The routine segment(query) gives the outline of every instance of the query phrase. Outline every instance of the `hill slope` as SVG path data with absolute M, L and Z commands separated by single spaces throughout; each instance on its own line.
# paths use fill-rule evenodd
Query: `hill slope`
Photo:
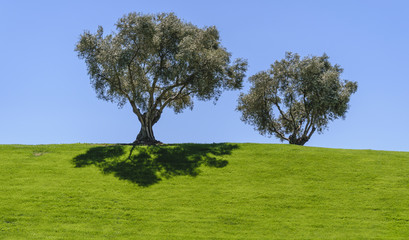
M 71 145 L 46 145 L 36 146 L 0 145 L 0 239 L 237 239 L 406 239 L 409 235 L 409 153 L 362 150 L 342 150 L 266 144 L 211 144 L 205 145 L 185 144 L 148 148 L 137 148 L 130 154 L 131 146 L 106 146 L 75 144 Z

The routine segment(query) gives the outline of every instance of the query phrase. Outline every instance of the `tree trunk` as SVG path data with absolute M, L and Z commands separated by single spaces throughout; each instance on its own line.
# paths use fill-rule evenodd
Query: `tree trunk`
M 310 134 L 304 133 L 301 137 L 297 137 L 297 132 L 292 132 L 294 133 L 290 135 L 288 139 L 289 143 L 292 144 L 299 145 L 303 146 L 306 142 L 308 142 L 311 137 L 316 130 L 316 128 L 314 125 L 309 133 Z
M 153 145 L 161 143 L 161 142 L 156 140 L 153 131 L 153 125 L 159 120 L 161 113 L 156 110 L 149 114 L 145 112 L 142 116 L 142 119 L 140 119 L 141 127 L 140 131 L 138 134 L 136 139 L 133 144 L 144 145 Z
M 309 139 L 307 136 L 303 136 L 299 138 L 295 137 L 297 136 L 291 135 L 289 138 L 289 142 L 290 144 L 299 145 L 303 146 Z
M 149 124 L 141 124 L 141 128 L 139 134 L 138 134 L 136 139 L 134 142 L 134 144 L 142 144 L 151 145 L 159 143 L 161 143 L 155 139 L 153 132 L 152 126 Z

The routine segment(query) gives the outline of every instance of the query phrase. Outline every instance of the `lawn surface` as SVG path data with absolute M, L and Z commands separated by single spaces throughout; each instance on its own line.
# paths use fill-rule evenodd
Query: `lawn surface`
M 141 147 L 131 150 L 131 146 L 114 146 L 74 144 L 29 146 L 17 145 L 0 145 L 0 239 L 409 239 L 409 153 L 362 150 L 342 150 L 266 144 L 184 144 L 156 147 Z

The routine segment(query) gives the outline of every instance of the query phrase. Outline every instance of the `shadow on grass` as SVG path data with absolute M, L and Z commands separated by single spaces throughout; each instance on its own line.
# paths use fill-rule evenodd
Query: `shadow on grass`
M 200 172 L 199 167 L 202 165 L 219 168 L 225 167 L 229 161 L 222 159 L 222 156 L 231 154 L 233 150 L 238 148 L 237 144 L 220 143 L 218 144 L 185 144 L 154 146 L 134 146 L 134 147 L 119 145 L 92 147 L 86 153 L 76 156 L 73 160 L 75 167 L 82 167 L 90 165 L 94 165 L 100 168 L 102 172 L 107 174 L 112 173 L 117 177 L 121 179 L 128 180 L 140 186 L 146 187 L 157 183 L 163 178 L 167 178 L 180 175 L 197 176 Z

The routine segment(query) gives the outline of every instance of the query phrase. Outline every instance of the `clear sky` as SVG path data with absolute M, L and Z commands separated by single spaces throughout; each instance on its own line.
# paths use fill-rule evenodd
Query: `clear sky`
M 323 135 L 315 134 L 306 145 L 323 147 L 409 151 L 409 1 L 239 1 L 208 0 L 204 1 L 181 0 L 177 1 L 138 0 L 86 1 L 0 1 L 0 66 L 1 70 L 0 81 L 0 144 L 99 143 L 133 142 L 140 127 L 128 104 L 121 110 L 114 104 L 98 100 L 89 82 L 84 61 L 78 59 L 74 47 L 84 29 L 95 32 L 99 24 L 108 32 L 114 31 L 114 25 L 119 18 L 130 12 L 154 13 L 163 12 L 175 12 L 177 16 L 200 27 L 214 25 L 219 29 L 222 43 L 234 57 L 248 58 L 249 65 L 248 76 L 265 69 L 276 60 L 282 59 L 286 51 L 296 52 L 303 56 L 328 54 L 332 63 L 341 65 L 344 69 L 342 78 L 358 82 L 358 92 L 352 97 L 346 119 L 333 121 Z M 212 102 L 195 102 L 194 111 L 186 110 L 178 115 L 167 109 L 154 128 L 156 138 L 166 143 L 191 142 L 195 143 L 238 142 L 281 143 L 278 139 L 263 137 L 250 126 L 241 122 L 239 113 L 235 111 L 239 91 L 224 93 L 215 106 Z M 242 91 L 246 92 L 250 86 L 247 82 Z

